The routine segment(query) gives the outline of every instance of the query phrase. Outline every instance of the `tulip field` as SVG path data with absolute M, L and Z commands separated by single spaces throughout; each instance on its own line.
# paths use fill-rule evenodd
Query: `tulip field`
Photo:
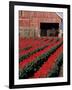
M 36 78 L 41 78 L 60 77 L 60 74 L 61 68 L 63 65 L 63 38 L 53 37 L 43 37 L 39 38 L 35 37 L 37 38 L 19 38 L 19 79 L 23 79 Z

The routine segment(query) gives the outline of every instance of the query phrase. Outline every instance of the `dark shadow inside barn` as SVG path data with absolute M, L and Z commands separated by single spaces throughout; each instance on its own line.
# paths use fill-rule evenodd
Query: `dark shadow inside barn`
M 40 23 L 40 31 L 41 29 L 40 34 L 42 36 L 57 36 L 58 35 L 59 27 L 59 23 Z

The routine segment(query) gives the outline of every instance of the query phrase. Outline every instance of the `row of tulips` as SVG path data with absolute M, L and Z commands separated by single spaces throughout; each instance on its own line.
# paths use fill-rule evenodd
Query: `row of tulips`
M 37 45 L 42 43 L 47 40 L 55 39 L 57 38 L 41 38 L 37 39 L 26 39 L 22 40 L 24 39 L 18 41 L 20 42 L 19 45 L 20 51 L 24 49 L 25 47 Z
M 45 38 L 41 39 L 42 38 L 38 39 L 28 38 L 30 39 L 26 39 L 22 40 L 24 39 L 18 41 L 21 42 L 19 44 L 19 48 L 22 49 L 29 45 L 30 44 L 31 45 L 40 43 L 49 38 Z
M 31 56 L 25 59 L 22 59 L 22 61 L 20 61 L 19 68 L 22 69 L 26 66 L 24 65 L 26 65 L 34 60 L 38 57 L 47 52 L 53 47 L 61 43 L 63 41 L 61 40 L 57 42 L 56 43 L 52 42 L 51 43 L 49 46 L 40 51 L 33 54 L 34 55 L 29 55 Z
M 41 55 L 39 56 L 34 60 L 30 62 L 30 63 L 25 66 L 26 67 L 22 69 L 19 73 L 19 77 L 20 79 L 27 78 L 31 77 L 34 73 L 35 72 L 46 62 L 48 57 L 52 55 L 62 44 L 62 40 L 61 42 L 55 43 L 57 44 L 53 46 L 55 47 L 51 47 L 54 45 L 51 46 L 50 50 L 48 50 Z
M 56 69 L 54 68 L 56 65 L 56 61 L 58 63 L 62 58 L 61 59 L 62 55 L 61 57 L 63 49 L 63 45 L 61 45 L 51 56 L 47 59 L 47 63 L 46 61 L 39 70 L 34 74 L 34 78 L 36 78 L 43 77 L 41 78 L 50 76 L 54 73 L 52 72 L 54 71 L 55 74 L 56 72 L 57 67 Z M 58 67 L 58 64 L 57 65 Z M 58 72 L 57 71 L 57 73 L 58 73 Z M 53 69 L 53 70 L 52 70 L 52 69 Z
M 63 64 L 63 53 L 61 53 L 61 54 L 54 65 L 54 66 L 50 72 L 47 76 L 48 77 L 58 77 L 60 72 L 60 69 Z
M 40 46 L 44 45 L 50 41 L 51 41 L 53 40 L 49 40 L 45 41 L 41 41 L 43 42 L 39 41 L 35 41 L 32 43 L 31 41 L 30 44 L 27 45 L 23 48 L 18 51 L 20 51 L 20 55 L 22 55 L 26 53 L 24 49 L 30 46 L 33 47 L 30 49 L 34 48 L 38 48 Z M 31 44 L 32 44 L 32 45 L 31 46 Z M 27 50 L 27 52 L 28 52 L 28 51 Z
M 29 57 L 29 56 L 34 54 L 35 53 L 40 51 L 41 50 L 42 50 L 47 47 L 51 44 L 51 40 L 46 41 L 44 44 L 43 44 L 35 46 L 36 47 L 31 48 L 28 50 L 23 50 L 20 54 L 19 62 L 20 61 L 22 61 L 24 59 Z M 57 40 L 53 41 L 52 43 L 56 41 Z
M 31 46 L 34 47 L 38 45 L 40 45 L 43 44 L 43 42 L 40 42 L 40 41 L 29 42 L 31 43 L 27 45 L 23 48 L 22 49 L 23 49 L 29 46 Z M 21 48 L 20 48 L 20 51 L 21 51 Z M 44 43 L 45 43 L 45 42 Z

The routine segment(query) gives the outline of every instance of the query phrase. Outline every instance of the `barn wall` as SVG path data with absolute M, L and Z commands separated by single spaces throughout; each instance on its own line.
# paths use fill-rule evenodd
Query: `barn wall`
M 32 36 L 33 38 L 34 36 L 38 36 L 39 37 L 40 36 L 40 24 L 41 22 L 47 22 L 47 23 L 61 23 L 61 19 L 59 18 L 59 16 L 57 16 L 57 14 L 53 12 L 34 12 L 34 11 L 21 11 L 19 12 L 19 28 L 20 28 L 20 36 L 25 36 L 27 34 L 28 36 Z M 33 35 L 33 36 L 32 35 Z

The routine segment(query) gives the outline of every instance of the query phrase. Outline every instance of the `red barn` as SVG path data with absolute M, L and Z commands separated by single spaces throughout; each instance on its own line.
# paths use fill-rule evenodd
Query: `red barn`
M 19 25 L 20 37 L 38 37 L 53 36 L 57 36 L 59 31 L 59 27 L 62 21 L 62 19 L 57 13 L 53 12 L 46 12 L 32 11 L 19 11 Z

